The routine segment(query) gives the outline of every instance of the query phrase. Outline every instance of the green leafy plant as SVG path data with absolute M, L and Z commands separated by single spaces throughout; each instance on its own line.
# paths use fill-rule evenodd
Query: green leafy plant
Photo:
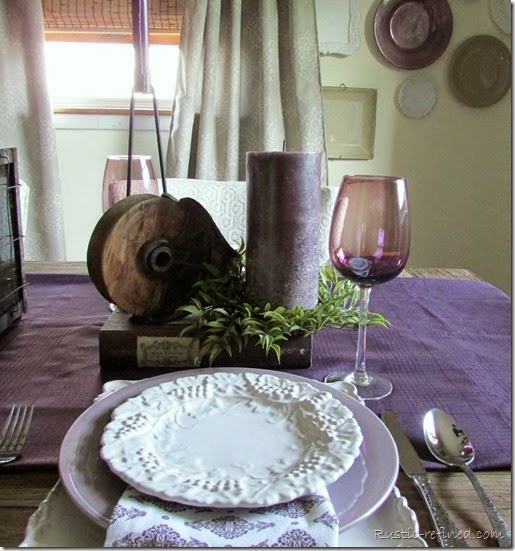
M 327 326 L 342 328 L 357 326 L 359 318 L 358 301 L 358 288 L 354 283 L 341 278 L 333 266 L 323 267 L 320 272 L 318 293 L 319 301 L 315 308 L 306 308 L 299 306 L 288 309 L 282 306 L 274 306 L 267 304 L 263 307 L 252 305 L 245 301 L 245 252 L 242 244 L 233 262 L 223 271 L 213 265 L 205 265 L 207 276 L 196 283 L 192 297 L 189 302 L 177 309 L 187 315 L 182 335 L 188 334 L 196 336 L 200 341 L 199 360 L 207 357 L 209 365 L 223 352 L 231 356 L 236 352 L 241 352 L 251 339 L 256 339 L 256 346 L 261 346 L 267 355 L 273 350 L 280 364 L 281 356 L 281 343 L 294 335 L 309 335 Z M 380 324 L 385 326 L 388 322 L 378 313 L 369 313 L 368 324 Z

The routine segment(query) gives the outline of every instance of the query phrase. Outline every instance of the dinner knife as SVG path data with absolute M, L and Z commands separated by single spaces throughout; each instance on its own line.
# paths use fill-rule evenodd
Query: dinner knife
M 422 497 L 429 511 L 441 547 L 470 547 L 465 539 L 463 531 L 456 526 L 433 491 L 427 474 L 413 446 L 404 431 L 395 413 L 390 410 L 385 410 L 382 414 L 381 418 L 392 435 L 398 449 L 400 466 L 410 478 Z

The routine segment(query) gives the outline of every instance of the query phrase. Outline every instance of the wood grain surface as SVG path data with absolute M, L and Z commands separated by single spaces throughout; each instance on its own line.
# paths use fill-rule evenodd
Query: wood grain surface
M 58 480 L 57 472 L 8 474 L 0 472 L 0 546 L 9 547 L 16 547 L 23 541 L 25 529 L 28 519 Z M 463 473 L 430 473 L 430 479 L 434 490 L 460 529 L 465 530 L 471 547 L 497 547 L 497 542 L 492 537 L 492 529 L 488 518 L 468 478 Z M 490 497 L 511 528 L 511 472 L 478 472 L 478 477 Z M 438 544 L 430 518 L 417 491 L 406 476 L 401 472 L 397 482 L 397 486 L 409 505 L 416 513 L 419 524 L 419 533 L 432 548 Z M 376 537 L 382 538 L 379 532 Z
M 205 273 L 204 263 L 223 267 L 237 254 L 229 245 L 204 207 L 189 197 L 178 201 L 167 195 L 140 194 L 126 197 L 107 210 L 98 222 L 89 241 L 87 253 L 87 266 L 90 276 L 98 291 L 107 300 L 116 304 L 124 311 L 144 319 L 154 321 L 164 321 L 172 317 L 176 309 L 191 292 L 193 286 Z

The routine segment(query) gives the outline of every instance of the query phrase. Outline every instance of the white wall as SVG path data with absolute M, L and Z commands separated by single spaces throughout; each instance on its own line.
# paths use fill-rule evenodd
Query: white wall
M 58 152 L 64 207 L 64 217 L 67 261 L 85 261 L 88 243 L 95 226 L 102 215 L 102 183 L 107 155 L 126 155 L 128 151 L 128 116 L 55 115 L 55 120 Z M 159 174 L 159 161 L 156 136 L 153 116 L 139 116 L 135 116 L 135 128 L 133 146 L 133 154 L 151 154 L 156 169 Z M 170 117 L 163 117 L 160 121 L 161 141 L 164 158 L 166 154 Z
M 455 50 L 464 39 L 477 34 L 489 34 L 501 39 L 511 50 L 511 36 L 500 31 L 491 18 L 488 1 L 450 0 L 454 23 L 451 41 L 446 51 L 435 63 L 424 69 L 409 71 L 398 69 L 387 63 L 379 52 L 373 36 L 373 20 L 378 0 L 361 0 L 361 47 L 356 53 L 346 57 L 321 57 L 322 84 L 335 87 L 343 83 L 349 87 L 378 89 L 375 148 L 374 159 L 365 161 L 330 161 L 329 178 L 331 184 L 338 185 L 344 174 L 389 174 L 407 177 L 412 218 L 412 244 L 409 267 L 460 267 L 469 269 L 507 292 L 511 292 L 511 90 L 495 105 L 485 108 L 470 108 L 458 102 L 451 94 L 447 81 L 449 64 Z M 423 119 L 407 118 L 395 106 L 395 93 L 402 82 L 416 73 L 431 78 L 437 88 L 438 100 L 432 112 Z
M 412 245 L 409 267 L 466 267 L 506 292 L 511 293 L 511 92 L 490 108 L 474 109 L 461 104 L 451 95 L 447 82 L 447 72 L 453 52 L 465 38 L 478 34 L 490 34 L 502 40 L 510 49 L 511 37 L 501 32 L 490 18 L 488 1 L 450 0 L 454 18 L 452 41 L 443 56 L 429 67 L 416 71 L 406 71 L 395 68 L 382 59 L 372 34 L 373 17 L 379 0 L 360 0 L 361 16 L 361 48 L 348 57 L 323 56 L 321 60 L 322 84 L 329 86 L 344 84 L 349 87 L 378 89 L 374 158 L 366 161 L 329 161 L 329 182 L 337 186 L 344 174 L 391 174 L 407 176 L 412 214 Z M 127 153 L 127 130 L 119 126 L 126 119 L 93 117 L 93 125 L 98 128 L 81 129 L 84 119 L 77 116 L 64 122 L 56 116 L 58 148 L 65 206 L 66 243 L 68 260 L 85 260 L 87 244 L 96 223 L 102 214 L 100 195 L 106 155 Z M 434 110 L 424 119 L 411 119 L 402 114 L 395 105 L 395 93 L 401 82 L 415 74 L 422 74 L 432 79 L 437 88 L 438 100 Z M 152 117 L 136 117 L 138 125 L 146 128 L 135 132 L 135 153 L 152 154 L 157 168 L 158 160 Z M 161 122 L 163 148 L 166 152 L 168 120 Z

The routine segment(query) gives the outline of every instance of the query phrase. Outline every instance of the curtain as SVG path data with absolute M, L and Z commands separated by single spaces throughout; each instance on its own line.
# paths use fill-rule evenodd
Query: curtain
M 245 180 L 245 152 L 255 150 L 283 150 L 283 141 L 287 151 L 324 151 L 323 112 L 314 0 L 186 0 L 181 33 L 179 70 L 168 146 L 166 167 L 167 177 L 219 180 Z
M 44 51 L 44 36 L 41 1 L 32 0 L 2 0 L 0 4 L 0 148 L 16 147 L 18 154 L 18 166 L 20 178 L 30 187 L 30 195 L 24 243 L 25 259 L 30 260 L 53 261 L 65 260 L 64 228 L 60 182 L 58 171 L 56 141 L 52 118 L 52 110 L 46 82 Z

